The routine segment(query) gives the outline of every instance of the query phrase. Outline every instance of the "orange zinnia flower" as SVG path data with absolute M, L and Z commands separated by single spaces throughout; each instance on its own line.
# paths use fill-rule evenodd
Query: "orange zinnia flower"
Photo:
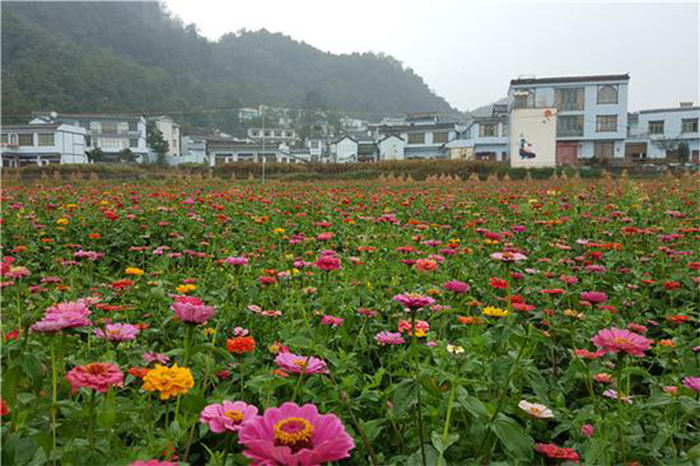
M 255 350 L 256 343 L 254 337 L 235 337 L 235 338 L 227 340 L 227 350 L 232 353 L 243 354 L 251 352 Z

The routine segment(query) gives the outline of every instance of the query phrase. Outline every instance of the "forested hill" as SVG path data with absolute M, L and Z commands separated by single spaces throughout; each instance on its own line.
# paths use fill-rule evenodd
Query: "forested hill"
M 215 109 L 264 104 L 300 108 L 308 104 L 310 95 L 315 103 L 331 109 L 359 113 L 397 113 L 417 111 L 452 112 L 450 104 L 430 90 L 421 77 L 392 57 L 371 53 L 340 55 L 326 53 L 283 35 L 264 31 L 230 33 L 214 43 L 200 36 L 194 25 L 185 25 L 154 2 L 12 2 L 2 1 L 2 91 L 3 115 L 25 114 L 38 109 L 65 112 L 141 112 Z

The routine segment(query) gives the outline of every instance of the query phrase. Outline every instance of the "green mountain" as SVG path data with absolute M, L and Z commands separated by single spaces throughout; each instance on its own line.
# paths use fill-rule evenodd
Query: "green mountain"
M 155 2 L 16 2 L 2 1 L 2 112 L 4 121 L 24 121 L 31 111 L 52 109 L 61 112 L 169 112 L 197 127 L 228 126 L 235 123 L 234 112 L 216 110 L 263 104 L 295 108 L 322 107 L 364 116 L 421 111 L 455 112 L 448 103 L 429 89 L 422 78 L 390 56 L 373 53 L 333 55 L 283 35 L 265 31 L 231 33 L 214 42 L 201 37 L 194 25 L 185 25 Z

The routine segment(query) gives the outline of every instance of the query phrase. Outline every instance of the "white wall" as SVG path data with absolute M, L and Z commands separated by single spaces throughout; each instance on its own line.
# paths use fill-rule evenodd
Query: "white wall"
M 345 138 L 335 144 L 336 161 L 339 162 L 347 161 L 352 158 L 356 158 L 358 151 L 358 144 L 350 138 Z
M 527 168 L 542 167 L 554 167 L 556 163 L 556 136 L 557 118 L 555 109 L 549 110 L 553 113 L 547 118 L 544 114 L 545 109 L 512 109 L 510 116 L 510 163 L 512 167 L 523 167 Z M 535 158 L 529 159 L 523 159 L 519 154 L 522 138 L 529 144 L 528 148 L 536 154 Z
M 402 140 L 395 137 L 391 137 L 379 142 L 379 148 L 380 160 L 404 160 L 404 150 L 405 142 Z

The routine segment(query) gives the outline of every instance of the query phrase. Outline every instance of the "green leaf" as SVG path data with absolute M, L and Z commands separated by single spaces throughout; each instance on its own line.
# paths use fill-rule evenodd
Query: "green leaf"
M 519 459 L 525 461 L 531 460 L 533 456 L 533 442 L 531 438 L 519 424 L 514 420 L 505 416 L 501 416 L 490 427 L 510 454 Z
M 486 420 L 489 416 L 487 407 L 479 400 L 475 397 L 468 395 L 465 390 L 460 396 L 458 400 L 459 404 L 463 407 L 475 418 L 479 420 Z
M 448 434 L 447 439 L 444 439 L 443 434 L 436 431 L 431 433 L 431 440 L 433 445 L 438 452 L 443 455 L 446 450 L 454 443 L 459 440 L 459 433 L 454 433 Z
M 311 346 L 311 340 L 308 338 L 300 335 L 291 338 L 285 341 L 286 345 L 297 348 L 307 348 Z

